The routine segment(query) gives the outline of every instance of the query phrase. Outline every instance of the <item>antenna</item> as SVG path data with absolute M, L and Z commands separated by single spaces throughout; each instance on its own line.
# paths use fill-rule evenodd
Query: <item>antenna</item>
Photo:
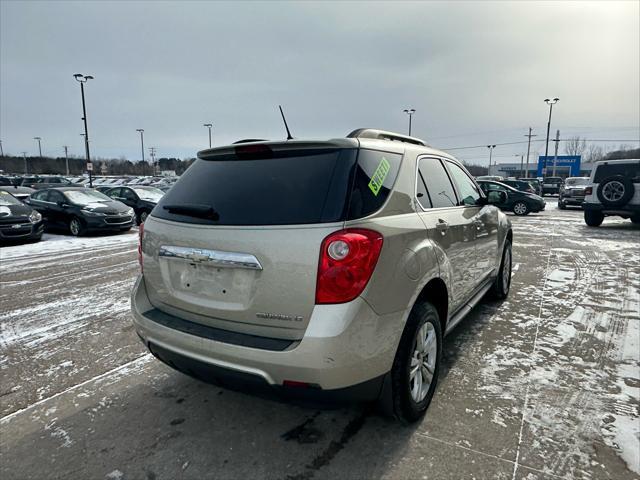
M 279 107 L 280 111 L 287 133 L 287 140 L 289 140 L 293 139 L 292 135 L 291 134 L 282 108 L 280 104 Z

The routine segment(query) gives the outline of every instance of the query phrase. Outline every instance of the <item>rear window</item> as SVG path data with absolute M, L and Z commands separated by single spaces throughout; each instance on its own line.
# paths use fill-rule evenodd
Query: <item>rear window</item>
M 401 155 L 363 150 L 331 148 L 307 149 L 301 150 L 272 151 L 235 155 L 226 155 L 205 160 L 200 158 L 188 169 L 165 195 L 152 212 L 152 216 L 180 222 L 220 225 L 284 225 L 325 223 L 363 217 L 377 211 L 387 199 L 398 171 Z M 190 205 L 197 208 L 210 207 L 216 215 L 208 218 L 186 213 Z
M 634 183 L 640 182 L 640 162 L 630 163 L 608 164 L 598 165 L 594 179 L 594 183 L 600 183 L 608 177 L 615 175 L 620 175 L 631 178 Z

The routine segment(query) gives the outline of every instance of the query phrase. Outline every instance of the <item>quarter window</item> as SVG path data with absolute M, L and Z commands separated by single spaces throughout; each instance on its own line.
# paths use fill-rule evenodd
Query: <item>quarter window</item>
M 447 162 L 451 175 L 457 187 L 460 198 L 459 205 L 471 206 L 478 205 L 478 202 L 481 197 L 476 186 L 463 169 L 457 165 L 451 162 Z
M 422 158 L 419 162 L 419 173 L 425 183 L 427 192 L 433 208 L 452 207 L 457 205 L 457 198 L 450 179 L 443 165 L 440 160 L 433 158 Z

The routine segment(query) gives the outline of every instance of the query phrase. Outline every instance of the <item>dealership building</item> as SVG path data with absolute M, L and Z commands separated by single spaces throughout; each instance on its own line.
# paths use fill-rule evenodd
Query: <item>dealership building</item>
M 501 163 L 496 165 L 492 165 L 489 170 L 489 175 L 493 175 L 507 177 L 544 177 L 545 159 L 546 161 L 546 176 L 553 176 L 554 164 L 554 156 L 540 156 L 537 162 L 529 162 L 528 175 L 523 174 L 526 169 L 526 161 L 514 163 Z M 555 171 L 555 176 L 564 177 L 589 176 L 593 168 L 594 164 L 589 162 L 581 163 L 581 156 L 573 156 L 559 155 L 556 160 Z

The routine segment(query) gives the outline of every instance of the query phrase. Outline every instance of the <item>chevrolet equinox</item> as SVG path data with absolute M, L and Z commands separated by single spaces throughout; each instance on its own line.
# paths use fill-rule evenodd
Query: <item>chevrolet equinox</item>
M 269 390 L 295 397 L 377 402 L 403 422 L 417 421 L 424 414 L 433 396 L 441 363 L 443 337 L 488 293 L 499 300 L 509 295 L 512 258 L 512 231 L 509 219 L 494 205 L 505 201 L 503 192 L 483 192 L 461 163 L 446 153 L 430 148 L 420 139 L 378 130 L 358 129 L 345 138 L 323 141 L 254 141 L 200 151 L 196 161 L 160 201 L 140 228 L 139 260 L 142 271 L 131 294 L 135 328 L 148 349 L 163 362 L 191 376 L 234 388 Z

